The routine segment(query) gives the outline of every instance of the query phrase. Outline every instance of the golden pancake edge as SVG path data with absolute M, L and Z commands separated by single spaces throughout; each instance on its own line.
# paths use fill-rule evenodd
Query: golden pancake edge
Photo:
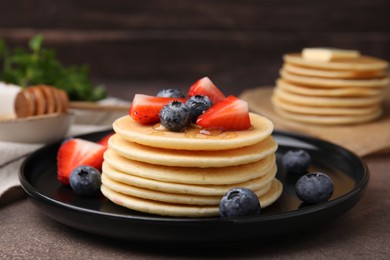
M 274 95 L 271 99 L 271 103 L 276 107 L 284 110 L 289 111 L 300 114 L 306 114 L 319 115 L 317 116 L 324 115 L 331 115 L 335 116 L 340 115 L 340 116 L 344 115 L 348 115 L 352 116 L 357 115 L 363 115 L 376 114 L 382 110 L 380 106 L 376 105 L 372 106 L 352 107 L 354 108 L 348 107 L 337 107 L 327 106 L 323 107 L 319 106 L 306 106 L 301 104 L 297 104 L 284 99 Z
M 143 187 L 130 185 L 127 183 L 120 182 L 112 178 L 106 174 L 102 176 L 102 184 L 110 189 L 115 190 L 126 195 L 152 200 L 164 202 L 177 204 L 194 205 L 211 205 L 218 206 L 221 198 L 227 191 L 228 187 L 220 187 L 219 192 L 214 194 L 177 193 L 164 190 L 143 188 Z M 242 184 L 245 186 L 239 186 L 242 187 L 249 188 L 255 192 L 258 197 L 264 194 L 270 189 L 272 182 L 275 178 L 270 178 L 269 182 L 267 182 L 258 187 L 254 186 L 246 186 L 246 184 Z M 233 186 L 230 188 L 234 188 L 238 186 Z
M 281 69 L 280 73 L 281 77 L 286 80 L 295 84 L 318 87 L 383 87 L 389 85 L 389 80 L 387 77 L 383 78 L 361 79 L 333 79 L 316 77 L 312 77 L 297 75 L 288 72 Z
M 345 88 L 339 87 L 330 88 L 324 87 L 313 87 L 296 84 L 290 83 L 287 81 L 279 78 L 276 82 L 276 87 L 283 90 L 291 93 L 300 95 L 305 96 L 313 96 L 318 97 L 316 96 L 333 97 L 352 97 L 363 96 L 367 97 L 372 96 L 384 96 L 385 87 L 372 88 L 354 87 L 349 87 Z
M 159 165 L 183 167 L 197 167 L 201 168 L 206 167 L 222 167 L 246 164 L 258 161 L 273 153 L 277 150 L 277 144 L 274 139 L 270 136 L 260 142 L 253 145 L 229 150 L 218 150 L 224 152 L 218 152 L 210 150 L 187 150 L 165 149 L 142 145 L 122 138 L 119 134 L 114 134 L 109 140 L 109 147 L 120 155 L 129 159 Z
M 189 205 L 161 202 L 128 195 L 112 190 L 104 185 L 102 185 L 101 190 L 104 196 L 116 204 L 130 209 L 145 213 L 176 217 L 214 217 L 220 214 L 218 206 L 211 206 Z M 258 198 L 263 209 L 264 208 L 270 205 L 280 197 L 283 189 L 282 183 L 276 179 L 274 179 L 269 190 Z
M 384 97 L 382 95 L 372 96 L 343 97 L 325 96 L 317 97 L 319 96 L 313 96 L 301 95 L 293 93 L 286 91 L 282 88 L 276 87 L 274 91 L 274 95 L 278 97 L 291 103 L 299 104 L 304 105 L 308 105 L 319 107 L 362 107 L 373 106 L 378 104 L 382 101 Z
M 128 116 L 121 117 L 114 122 L 113 127 L 114 131 L 124 139 L 147 146 L 158 147 L 166 149 L 189 150 L 215 150 L 215 146 L 220 150 L 227 150 L 255 144 L 261 141 L 270 135 L 273 130 L 273 124 L 269 119 L 253 113 L 250 113 L 250 117 L 252 128 L 247 130 L 240 131 L 222 132 L 208 134 L 206 130 L 202 132 L 199 128 L 193 127 L 187 130 L 184 134 L 180 132 L 160 131 L 158 126 L 150 126 L 137 123 Z
M 361 79 L 380 78 L 384 78 L 388 74 L 383 70 L 371 70 L 367 71 L 347 70 L 328 70 L 312 68 L 303 67 L 287 63 L 282 66 L 282 70 L 292 74 L 303 76 L 316 77 L 322 78 L 343 79 Z
M 283 60 L 287 63 L 293 64 L 299 66 L 311 68 L 315 68 L 329 70 L 341 70 L 364 71 L 373 71 L 386 69 L 390 64 L 386 61 L 378 58 L 367 56 L 362 55 L 357 59 L 340 59 L 330 62 L 321 61 L 315 60 L 310 60 L 304 59 L 300 53 L 291 53 L 283 55 Z
M 234 166 L 206 168 L 192 167 L 173 167 L 146 163 L 129 159 L 122 156 L 109 149 L 105 152 L 104 157 L 105 163 L 108 163 L 112 167 L 128 175 L 141 177 L 162 182 L 171 182 L 189 184 L 208 185 L 212 184 L 213 185 L 232 184 L 250 180 L 256 178 L 262 177 L 275 163 L 275 154 L 271 154 L 253 163 Z
M 103 165 L 103 169 L 104 175 L 108 176 L 109 178 L 118 182 L 124 183 L 130 186 L 143 188 L 147 189 L 172 193 L 177 194 L 209 195 L 223 195 L 230 189 L 236 187 L 244 187 L 255 190 L 259 190 L 272 181 L 275 177 L 277 170 L 276 164 L 271 165 L 268 169 L 265 169 L 260 177 L 256 177 L 248 180 L 241 180 L 236 183 L 224 184 L 197 184 L 159 181 L 157 180 L 149 179 L 145 177 L 128 174 L 116 169 L 111 165 L 105 162 Z M 180 180 L 180 174 L 176 177 Z

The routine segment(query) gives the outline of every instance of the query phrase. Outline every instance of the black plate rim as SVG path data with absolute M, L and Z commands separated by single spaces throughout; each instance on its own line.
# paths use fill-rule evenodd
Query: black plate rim
M 278 135 L 290 137 L 301 140 L 305 142 L 318 144 L 319 143 L 323 146 L 328 146 L 343 153 L 357 161 L 361 166 L 364 174 L 360 180 L 356 184 L 352 190 L 330 201 L 315 205 L 295 210 L 285 212 L 264 214 L 257 216 L 234 219 L 222 219 L 218 217 L 206 218 L 192 218 L 176 217 L 174 218 L 155 215 L 151 216 L 142 216 L 126 215 L 111 213 L 97 211 L 79 207 L 61 202 L 46 196 L 38 192 L 29 182 L 24 174 L 26 166 L 33 155 L 40 152 L 50 146 L 58 145 L 62 142 L 55 142 L 51 144 L 43 146 L 31 154 L 21 165 L 19 173 L 19 179 L 22 187 L 27 194 L 32 198 L 44 203 L 48 203 L 55 206 L 85 214 L 98 215 L 102 217 L 116 218 L 123 220 L 152 223 L 153 222 L 181 223 L 190 222 L 210 223 L 215 222 L 230 222 L 241 223 L 275 220 L 281 220 L 319 212 L 336 206 L 363 192 L 366 188 L 369 181 L 370 175 L 367 165 L 361 158 L 351 151 L 336 144 L 310 136 L 278 130 L 274 130 L 273 135 Z M 75 136 L 79 138 L 90 139 L 96 135 L 103 135 L 112 132 L 112 130 L 106 130 Z

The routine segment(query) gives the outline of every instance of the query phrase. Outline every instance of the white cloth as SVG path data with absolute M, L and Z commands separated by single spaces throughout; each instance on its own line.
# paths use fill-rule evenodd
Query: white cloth
M 0 142 L 0 205 L 6 204 L 19 197 L 23 194 L 20 190 L 21 189 L 18 175 L 22 164 L 24 160 L 29 155 L 36 150 L 43 146 L 43 144 L 31 144 L 8 142 Z M 111 126 L 107 125 L 73 125 L 69 131 L 68 136 L 74 136 L 98 131 L 102 130 L 111 129 Z
M 0 206 L 10 202 L 24 195 L 21 188 L 18 175 L 19 175 L 20 168 L 24 160 L 33 152 L 43 146 L 43 144 L 32 144 L 0 141 Z M 67 136 L 73 136 L 90 133 L 98 131 L 112 129 L 112 125 L 113 121 L 123 115 L 123 112 L 93 111 L 81 110 L 79 111 L 72 111 L 76 113 L 76 119 L 74 125 L 73 124 L 68 132 Z M 113 98 L 108 98 L 100 103 L 107 104 L 130 104 L 121 100 Z

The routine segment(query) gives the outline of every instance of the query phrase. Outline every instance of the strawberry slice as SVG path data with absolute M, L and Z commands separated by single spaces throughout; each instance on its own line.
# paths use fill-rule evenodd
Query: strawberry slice
M 60 182 L 65 185 L 69 185 L 69 178 L 72 171 L 77 167 L 81 165 L 86 165 L 94 167 L 100 171 L 102 166 L 103 158 L 103 153 L 106 151 L 107 147 L 90 141 L 78 138 L 71 138 L 63 143 L 60 147 L 57 154 L 57 177 Z
M 186 98 L 182 98 L 160 97 L 152 96 L 140 94 L 135 94 L 132 104 L 129 111 L 129 115 L 137 122 L 147 125 L 156 123 L 160 121 L 159 116 L 160 111 L 168 102 L 176 100 L 180 101 L 184 103 L 186 102 Z
M 196 122 L 198 125 L 206 129 L 216 129 L 224 131 L 236 131 L 249 129 L 251 126 L 249 114 L 249 110 L 247 102 L 236 97 L 231 95 L 211 107 L 207 110 L 200 116 L 198 118 Z
M 191 97 L 197 95 L 208 96 L 214 104 L 218 103 L 219 102 L 225 98 L 225 96 L 216 86 L 208 77 L 203 77 L 194 83 L 190 88 L 188 92 L 188 97 Z
M 96 142 L 99 144 L 107 147 L 108 145 L 108 141 L 111 136 L 115 134 L 113 133 L 111 133 L 107 135 L 102 138 L 98 141 Z

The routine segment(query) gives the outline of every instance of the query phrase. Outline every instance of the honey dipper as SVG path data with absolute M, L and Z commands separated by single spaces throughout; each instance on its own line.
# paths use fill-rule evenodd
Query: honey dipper
M 15 112 L 18 118 L 22 118 L 47 114 L 56 113 L 66 113 L 68 109 L 69 105 L 69 100 L 67 95 L 65 91 L 58 89 L 54 87 L 43 85 L 35 85 L 37 86 L 32 86 L 21 91 L 17 94 L 15 101 Z
M 32 86 L 19 92 L 15 99 L 15 112 L 18 118 L 42 115 L 54 113 L 66 113 L 70 109 L 93 110 L 97 111 L 126 112 L 130 109 L 128 105 L 106 104 L 99 104 L 95 102 L 79 101 L 70 101 L 67 93 L 60 89 L 45 85 L 38 85 L 36 86 Z

